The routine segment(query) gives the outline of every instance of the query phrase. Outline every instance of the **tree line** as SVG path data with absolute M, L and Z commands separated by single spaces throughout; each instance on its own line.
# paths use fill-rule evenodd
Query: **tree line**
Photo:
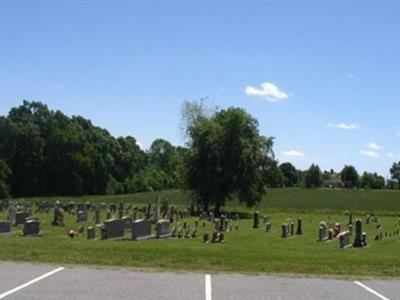
M 163 139 L 155 139 L 148 150 L 140 149 L 134 137 L 114 137 L 106 130 L 94 125 L 91 121 L 79 116 L 68 117 L 60 111 L 50 110 L 44 103 L 24 101 L 19 107 L 12 108 L 7 116 L 0 117 L 0 198 L 8 197 L 70 195 L 117 194 L 177 188 L 184 188 L 191 191 L 194 199 L 208 210 L 208 205 L 215 205 L 218 211 L 225 201 L 235 197 L 250 206 L 260 201 L 267 188 L 282 187 L 293 187 L 316 188 L 320 187 L 381 189 L 386 188 L 399 188 L 400 170 L 400 162 L 394 163 L 390 171 L 393 179 L 387 181 L 379 174 L 364 172 L 361 176 L 353 166 L 345 166 L 339 173 L 333 170 L 323 171 L 315 163 L 306 171 L 296 169 L 291 163 L 285 162 L 280 165 L 273 152 L 274 138 L 263 136 L 259 133 L 257 120 L 241 108 L 230 108 L 222 110 L 215 108 L 206 108 L 202 102 L 184 102 L 182 109 L 182 123 L 187 139 L 184 147 L 174 145 Z

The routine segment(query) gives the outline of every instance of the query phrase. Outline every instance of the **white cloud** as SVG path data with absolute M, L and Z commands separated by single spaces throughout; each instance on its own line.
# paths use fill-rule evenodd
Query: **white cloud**
M 329 123 L 325 126 L 338 129 L 349 130 L 355 130 L 359 128 L 359 125 L 352 123 L 340 123 L 336 124 L 332 123 Z
M 305 155 L 305 153 L 301 151 L 295 150 L 285 150 L 287 151 L 283 151 L 280 153 L 284 156 L 289 157 L 304 157 Z
M 386 154 L 387 157 L 391 159 L 392 159 L 396 156 L 394 154 L 389 152 L 389 153 Z
M 351 74 L 347 74 L 347 78 L 349 79 L 353 79 L 356 78 L 356 75 L 354 74 L 349 73 Z
M 379 154 L 377 152 L 370 150 L 361 150 L 360 153 L 365 156 L 372 157 L 379 157 Z
M 284 91 L 279 89 L 276 85 L 270 82 L 265 82 L 261 84 L 261 88 L 257 88 L 252 86 L 247 86 L 245 89 L 245 93 L 249 96 L 258 96 L 263 98 L 270 102 L 278 102 L 289 99 L 289 95 L 285 92 Z
M 369 142 L 368 147 L 375 150 L 379 150 L 383 149 L 383 147 L 375 143 L 370 143 Z

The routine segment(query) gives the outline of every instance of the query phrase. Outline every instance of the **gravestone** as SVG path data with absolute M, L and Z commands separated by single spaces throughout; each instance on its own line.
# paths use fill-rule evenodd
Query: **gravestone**
M 254 211 L 253 220 L 253 228 L 259 228 L 259 213 L 257 210 L 255 213 Z
M 29 214 L 28 212 L 20 211 L 15 214 L 15 225 L 18 226 L 16 225 L 21 225 L 25 224 L 25 220 L 28 216 L 29 218 Z
M 88 226 L 87 233 L 87 239 L 90 240 L 95 239 L 95 228 L 91 226 L 89 228 Z
M 353 223 L 352 213 L 349 213 L 349 222 L 348 223 L 349 225 Z
M 298 219 L 297 222 L 297 226 L 296 235 L 301 235 L 303 234 L 302 223 L 302 219 Z
M 23 236 L 37 236 L 41 235 L 40 228 L 40 221 L 36 220 L 30 220 L 25 222 L 23 230 Z
M 328 231 L 327 226 L 325 222 L 320 222 L 319 229 L 319 236 L 318 241 L 324 241 L 328 240 Z
M 363 240 L 362 223 L 362 221 L 358 219 L 356 220 L 355 237 L 355 238 L 353 246 L 356 247 L 362 247 L 366 246 L 366 245 Z
M 124 236 L 124 223 L 122 220 L 118 219 L 111 219 L 104 221 L 104 223 L 101 227 L 101 237 L 103 240 L 114 239 L 122 239 Z
M 283 223 L 281 227 L 282 231 L 282 236 L 280 237 L 284 238 L 288 238 L 290 235 L 290 224 L 286 223 L 284 223 L 284 225 Z
M 52 225 L 55 226 L 61 226 L 61 227 L 65 226 L 64 221 L 64 212 L 62 208 L 58 208 L 58 207 L 54 209 L 54 213 Z
M 341 233 L 337 236 L 339 238 L 340 248 L 347 248 L 352 247 L 352 242 L 351 244 L 350 238 L 351 236 L 349 231 L 345 231 Z
M 269 222 L 267 222 L 266 225 L 266 232 L 271 232 L 272 228 L 272 224 Z
M 7 221 L 0 221 L 0 236 L 6 236 L 11 235 L 11 222 Z
M 294 231 L 294 224 L 292 221 L 290 224 L 290 235 L 293 236 L 295 232 Z
M 96 225 L 100 224 L 100 212 L 101 212 L 99 208 L 96 208 L 95 213 L 95 223 Z
M 165 219 L 160 219 L 156 224 L 156 237 L 159 238 L 163 238 L 170 237 L 171 235 L 170 228 L 170 224 L 169 220 Z
M 141 220 L 137 220 L 132 223 L 132 239 L 135 240 L 141 240 L 148 239 L 152 237 L 151 232 L 151 221 L 149 220 L 143 219 L 139 219 Z
M 79 224 L 83 224 L 87 222 L 87 219 L 88 215 L 87 211 L 84 211 L 80 210 L 79 212 L 78 210 L 77 217 L 77 223 Z

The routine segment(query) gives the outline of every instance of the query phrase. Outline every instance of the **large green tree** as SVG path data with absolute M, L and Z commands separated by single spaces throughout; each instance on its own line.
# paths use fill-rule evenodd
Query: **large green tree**
M 385 186 L 385 180 L 383 176 L 380 176 L 376 173 L 372 173 L 364 172 L 361 177 L 360 184 L 360 185 L 362 188 L 373 189 L 383 189 Z
M 252 206 L 259 202 L 265 191 L 262 176 L 262 160 L 271 153 L 272 145 L 272 140 L 260 135 L 258 129 L 258 121 L 241 108 L 230 108 L 225 110 L 218 111 L 210 116 L 197 111 L 197 115 L 190 111 L 189 115 L 194 122 L 187 122 L 187 132 L 189 139 L 189 151 L 186 161 L 186 180 L 187 186 L 192 192 L 195 198 L 207 212 L 212 204 L 216 214 L 220 213 L 221 206 L 235 195 L 240 201 Z M 193 107 L 199 108 L 195 104 Z M 187 110 L 182 112 L 187 114 Z
M 393 163 L 393 164 L 390 170 L 390 173 L 393 180 L 396 180 L 398 184 L 398 188 L 400 189 L 400 160 L 399 162 L 395 163 L 397 162 Z
M 0 154 L 13 172 L 9 178 L 11 193 L 14 196 L 70 195 L 119 193 L 128 191 L 136 174 L 146 166 L 146 155 L 138 146 L 133 138 L 129 137 L 116 139 L 105 130 L 92 124 L 89 120 L 79 116 L 68 117 L 61 112 L 49 110 L 46 105 L 39 102 L 32 102 L 24 101 L 23 105 L 11 109 L 7 117 L 0 117 Z
M 314 164 L 312 164 L 309 169 L 305 172 L 304 179 L 304 184 L 306 188 L 317 188 L 321 186 L 322 182 L 322 174 L 320 169 L 318 165 Z
M 341 172 L 341 178 L 345 188 L 358 188 L 359 186 L 359 175 L 357 171 L 354 166 L 348 165 L 346 165 Z
M 286 162 L 279 165 L 279 169 L 280 169 L 284 177 L 284 185 L 288 187 L 292 187 L 298 184 L 298 172 L 294 166 L 290 163 L 288 162 Z

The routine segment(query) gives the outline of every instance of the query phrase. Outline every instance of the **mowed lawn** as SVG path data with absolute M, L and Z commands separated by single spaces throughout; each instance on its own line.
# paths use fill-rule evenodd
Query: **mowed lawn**
M 216 272 L 252 272 L 342 275 L 400 276 L 400 237 L 392 237 L 379 241 L 374 241 L 374 236 L 380 232 L 399 230 L 400 192 L 394 191 L 362 191 L 278 189 L 270 191 L 259 208 L 261 216 L 268 215 L 273 225 L 273 232 L 267 233 L 261 217 L 261 229 L 252 229 L 252 219 L 240 219 L 239 230 L 226 233 L 224 244 L 202 244 L 203 233 L 212 233 L 212 225 L 207 222 L 205 227 L 200 223 L 197 239 L 178 239 L 150 240 L 138 242 L 130 241 L 87 241 L 84 235 L 71 240 L 67 235 L 68 229 L 79 229 L 74 217 L 65 213 L 66 228 L 51 227 L 52 213 L 38 215 L 42 223 L 43 237 L 22 237 L 17 235 L 23 227 L 13 227 L 14 237 L 0 237 L 0 260 L 37 261 L 61 264 L 81 264 L 119 266 L 168 270 L 182 270 Z M 367 232 L 369 244 L 365 248 L 339 249 L 339 241 L 335 240 L 325 243 L 317 241 L 320 220 L 339 222 L 345 227 L 348 222 L 347 211 L 353 211 L 353 218 L 362 218 L 364 222 L 363 231 Z M 155 194 L 136 194 L 120 196 L 73 198 L 76 203 L 85 201 L 100 202 L 130 202 L 137 206 L 155 200 Z M 289 219 L 296 224 L 297 218 L 301 218 L 303 222 L 304 235 L 291 237 L 287 239 L 281 238 L 281 224 Z M 162 198 L 167 197 L 171 205 L 186 207 L 190 203 L 187 195 L 179 191 L 167 191 L 159 194 Z M 365 213 L 376 213 L 383 228 L 377 229 L 375 224 L 365 225 Z M 251 213 L 252 210 L 233 202 L 227 208 L 236 211 Z M 49 198 L 69 202 L 72 198 Z M 185 220 L 193 225 L 195 218 Z M 95 214 L 90 213 L 91 223 Z M 0 219 L 4 219 L 4 214 L 0 213 Z M 95 231 L 98 238 L 100 231 Z M 106 216 L 103 210 L 102 219 Z

